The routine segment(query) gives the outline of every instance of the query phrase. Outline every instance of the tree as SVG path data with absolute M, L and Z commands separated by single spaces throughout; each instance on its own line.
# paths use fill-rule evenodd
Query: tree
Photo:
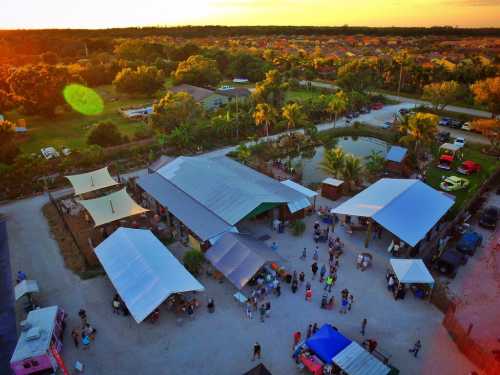
M 15 126 L 11 121 L 2 120 L 0 123 L 0 163 L 7 164 L 12 164 L 20 151 L 15 141 Z
M 342 91 L 338 91 L 332 98 L 328 103 L 327 110 L 334 122 L 334 128 L 336 125 L 336 121 L 339 115 L 346 111 L 348 104 L 349 100 L 346 94 Z
M 0 113 L 6 112 L 12 110 L 16 105 L 17 101 L 14 95 L 11 94 L 5 91 L 0 89 Z
M 165 49 L 163 45 L 156 43 L 152 43 L 137 39 L 132 40 L 127 40 L 120 44 L 115 47 L 114 52 L 119 58 L 131 61 L 141 61 L 147 63 L 151 63 L 159 57 L 164 57 L 165 53 Z
M 59 57 L 56 53 L 49 51 L 40 55 L 41 59 L 44 64 L 53 65 L 57 64 L 59 61 Z
M 424 86 L 423 90 L 423 94 L 422 98 L 431 102 L 436 110 L 443 110 L 447 105 L 451 104 L 459 99 L 462 90 L 460 85 L 455 81 L 446 81 L 442 82 L 432 83 Z
M 479 81 L 471 85 L 471 91 L 473 92 L 475 101 L 478 104 L 487 106 L 488 110 L 492 113 L 492 117 L 495 118 L 500 112 L 500 77 L 498 76 L 493 78 L 489 78 L 482 81 Z
M 303 107 L 297 103 L 291 103 L 286 105 L 282 109 L 282 115 L 287 122 L 287 130 L 290 135 L 290 129 L 295 128 L 304 124 L 308 121 L 303 111 Z
M 476 130 L 489 139 L 491 145 L 491 149 L 497 156 L 500 152 L 500 119 L 479 119 L 472 122 L 472 128 Z
M 397 92 L 397 96 L 401 95 L 400 94 L 403 78 L 403 73 L 404 67 L 408 65 L 412 60 L 407 50 L 402 50 L 398 52 L 393 56 L 393 60 L 400 66 L 398 83 Z
M 372 150 L 370 154 L 369 155 L 365 157 L 365 168 L 369 175 L 373 177 L 375 177 L 379 175 L 384 169 L 385 161 L 385 157 L 380 153 L 382 152 L 378 151 Z
M 267 138 L 269 135 L 269 131 L 270 125 L 276 121 L 277 114 L 275 109 L 272 105 L 265 103 L 259 103 L 256 107 L 253 115 L 256 126 L 265 126 L 266 136 Z
M 418 161 L 421 151 L 425 148 L 431 145 L 435 140 L 436 134 L 437 134 L 438 116 L 427 113 L 418 112 L 418 113 L 407 117 L 407 121 L 402 124 L 400 130 L 403 135 L 400 140 L 402 143 L 407 145 L 413 149 Z
M 247 164 L 249 160 L 252 155 L 252 153 L 251 149 L 247 147 L 245 143 L 242 143 L 237 147 L 236 152 L 236 158 L 241 162 L 244 164 Z
M 31 65 L 24 66 L 13 71 L 8 79 L 8 83 L 13 93 L 18 99 L 23 108 L 24 112 L 31 114 L 37 114 L 49 117 L 54 116 L 56 108 L 64 103 L 64 99 L 62 93 L 65 86 L 70 83 L 77 83 L 81 82 L 81 77 L 70 74 L 67 68 L 49 65 L 40 64 L 35 66 Z
M 98 145 L 102 147 L 106 147 L 118 145 L 124 143 L 126 140 L 120 132 L 115 124 L 109 121 L 101 122 L 94 126 L 89 135 L 87 140 L 87 144 L 92 145 Z
M 344 168 L 346 154 L 343 149 L 339 147 L 329 149 L 325 149 L 323 159 L 320 163 L 319 168 L 325 172 L 332 175 L 336 178 L 340 177 Z
M 160 128 L 167 132 L 171 131 L 182 124 L 188 122 L 196 120 L 202 114 L 202 108 L 199 103 L 194 100 L 192 96 L 184 92 L 175 93 L 169 92 L 161 99 L 159 103 L 153 105 L 153 112 L 150 118 L 150 120 L 153 126 Z
M 197 250 L 192 249 L 186 252 L 183 257 L 183 262 L 186 269 L 194 275 L 198 274 L 202 265 L 204 261 L 204 257 L 202 252 Z
M 187 60 L 180 62 L 173 76 L 174 85 L 184 83 L 201 86 L 215 86 L 221 81 L 222 77 L 218 69 L 216 61 L 211 59 L 206 58 L 200 55 L 189 56 Z
M 140 66 L 136 69 L 128 68 L 122 69 L 117 75 L 113 83 L 117 90 L 125 93 L 146 94 L 150 95 L 155 93 L 163 86 L 165 79 L 164 75 L 162 71 L 153 66 Z
M 229 65 L 229 72 L 235 77 L 241 77 L 246 78 L 253 82 L 255 82 L 263 80 L 265 76 L 265 73 L 269 65 L 267 63 L 257 56 L 249 53 L 243 52 L 239 52 L 232 56 L 231 57 L 231 61 Z
M 288 87 L 288 84 L 284 81 L 282 76 L 278 70 L 271 70 L 267 72 L 264 80 L 256 84 L 255 90 L 253 94 L 253 97 L 256 103 L 268 103 L 277 108 L 283 107 L 282 106 L 285 98 L 285 94 Z
M 367 59 L 356 59 L 340 67 L 337 76 L 337 85 L 347 91 L 356 91 L 365 92 L 368 90 L 378 87 L 381 82 L 380 76 L 373 63 Z
M 361 159 L 351 154 L 346 154 L 344 161 L 344 165 L 341 174 L 343 180 L 349 190 L 351 190 L 353 186 L 359 183 L 362 175 L 363 167 L 361 163 Z
M 194 130 L 193 131 L 194 124 L 190 123 L 183 123 L 173 129 L 167 136 L 167 140 L 166 141 L 167 145 L 179 151 L 194 151 L 196 146 Z

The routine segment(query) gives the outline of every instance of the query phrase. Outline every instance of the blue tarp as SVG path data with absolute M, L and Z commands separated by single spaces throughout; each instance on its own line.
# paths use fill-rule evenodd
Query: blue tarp
M 332 213 L 371 218 L 410 246 L 415 246 L 452 206 L 454 201 L 444 194 L 416 179 L 393 179 L 383 178 L 347 201 L 332 210 Z
M 396 146 L 392 146 L 387 154 L 385 159 L 388 161 L 392 161 L 398 163 L 402 162 L 405 157 L 407 153 L 407 149 L 402 147 Z
M 313 351 L 319 359 L 320 358 L 324 363 L 332 364 L 332 359 L 349 345 L 352 341 L 348 339 L 334 329 L 331 325 L 324 324 L 313 336 L 306 340 L 307 347 Z
M 14 300 L 14 289 L 12 283 L 12 278 L 8 242 L 6 225 L 6 221 L 0 216 L 0 374 L 10 374 L 10 359 L 15 348 L 17 340 L 16 324 Z

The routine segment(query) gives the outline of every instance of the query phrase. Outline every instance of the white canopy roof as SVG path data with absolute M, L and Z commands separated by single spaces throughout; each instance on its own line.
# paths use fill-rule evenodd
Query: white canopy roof
M 15 286 L 15 298 L 16 302 L 18 300 L 25 295 L 29 293 L 35 293 L 39 292 L 39 288 L 36 280 L 23 280 Z
M 321 182 L 324 184 L 330 185 L 336 187 L 337 187 L 341 186 L 344 182 L 344 181 L 336 179 L 329 177 L 328 177 Z
M 402 283 L 415 284 L 434 284 L 434 279 L 421 259 L 395 259 L 393 258 L 389 260 L 398 280 Z
M 137 215 L 149 211 L 138 205 L 127 193 L 125 187 L 121 190 L 99 198 L 86 200 L 80 200 L 79 203 L 82 204 L 89 213 L 94 221 L 96 226 L 102 225 L 117 220 L 127 217 Z
M 440 149 L 451 151 L 453 153 L 454 153 L 460 149 L 461 147 L 454 144 L 449 143 L 445 143 L 440 146 Z
M 90 172 L 77 175 L 66 176 L 72 185 L 74 189 L 76 195 L 78 195 L 112 186 L 119 184 L 110 176 L 107 166 L 103 168 Z
M 344 349 L 331 360 L 344 371 L 347 375 L 385 375 L 390 372 L 390 368 L 381 362 L 363 348 L 357 343 L 353 341 Z
M 98 246 L 95 250 L 96 255 L 103 266 L 109 278 L 120 295 L 137 323 L 141 322 L 164 301 L 172 294 L 193 291 L 203 291 L 204 287 L 191 275 L 170 251 L 148 230 L 125 228 L 121 227 Z
M 289 187 L 294 190 L 302 194 L 308 198 L 311 198 L 318 195 L 318 193 L 317 192 L 307 188 L 291 180 L 285 180 L 280 182 L 282 183 L 282 184 Z

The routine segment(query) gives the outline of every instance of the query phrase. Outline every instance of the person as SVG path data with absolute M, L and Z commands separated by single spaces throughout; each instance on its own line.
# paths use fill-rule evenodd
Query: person
M 74 328 L 71 333 L 71 336 L 73 340 L 75 348 L 78 348 L 79 346 L 80 334 L 77 328 Z
M 294 343 L 292 349 L 293 350 L 298 345 L 301 340 L 301 333 L 300 331 L 296 331 L 293 335 Z
M 281 285 L 278 281 L 278 285 L 277 283 L 276 287 L 275 291 L 276 290 L 277 297 L 280 297 L 281 293 Z
M 296 293 L 298 288 L 298 284 L 297 279 L 294 279 L 292 282 L 291 286 L 292 290 L 292 292 L 295 294 Z
M 246 307 L 246 314 L 247 318 L 251 320 L 252 318 L 252 307 L 250 302 L 248 301 L 247 300 Z
M 419 340 L 417 340 L 412 349 L 409 349 L 409 352 L 414 354 L 415 359 L 416 358 L 420 349 L 421 349 L 421 341 Z
M 341 292 L 342 298 L 347 300 L 349 293 L 348 289 L 344 288 Z
M 327 294 L 323 294 L 321 301 L 320 307 L 323 309 L 326 309 L 327 307 L 328 300 L 328 296 Z
M 318 324 L 316 323 L 314 323 L 312 329 L 312 334 L 314 335 L 318 330 Z
M 86 350 L 89 348 L 90 343 L 90 339 L 87 335 L 86 333 L 82 333 L 82 341 L 83 349 Z
M 87 318 L 86 311 L 84 309 L 80 309 L 78 314 L 81 320 L 82 326 L 83 329 L 87 323 Z
M 312 324 L 309 324 L 307 331 L 307 338 L 310 338 L 312 334 Z
M 329 264 L 332 265 L 334 261 L 334 252 L 333 248 L 330 248 L 329 251 Z
M 341 305 L 340 313 L 342 314 L 346 314 L 347 313 L 348 301 L 346 298 L 342 298 Z
M 194 315 L 194 309 L 193 304 L 189 304 L 187 308 L 187 313 L 190 318 L 193 319 Z
M 85 326 L 84 331 L 87 336 L 94 341 L 97 330 L 91 326 L 91 325 L 87 323 Z
M 348 299 L 348 311 L 351 311 L 352 306 L 354 298 L 352 294 L 349 294 Z
M 275 243 L 277 242 L 273 242 L 271 246 L 271 250 L 273 251 L 277 251 L 278 249 L 278 245 Z
M 303 260 L 305 260 L 307 256 L 307 252 L 305 246 L 302 252 L 302 254 L 300 258 Z
M 360 332 L 364 337 L 365 333 L 367 323 L 367 319 L 365 318 L 364 318 L 361 325 L 361 332 Z
M 264 322 L 265 315 L 266 313 L 266 306 L 263 304 L 262 304 L 259 311 L 260 311 L 260 316 L 261 322 Z
M 319 257 L 319 249 L 317 245 L 314 251 L 313 258 L 313 260 L 318 261 Z
M 207 308 L 209 313 L 213 313 L 215 309 L 215 307 L 214 300 L 211 298 L 208 299 Z
M 270 317 L 271 305 L 272 304 L 268 301 L 265 306 L 265 313 L 266 317 Z
M 378 345 L 378 344 L 375 340 L 369 339 L 362 343 L 367 346 L 369 353 L 373 353 L 373 352 L 376 348 Z
M 387 284 L 388 289 L 390 292 L 394 292 L 395 282 L 395 281 L 392 275 L 389 275 L 388 281 Z
M 327 265 L 323 264 L 320 271 L 320 283 L 324 282 L 323 281 L 327 270 L 326 271 L 326 266 Z
M 311 266 L 311 268 L 313 275 L 312 279 L 315 279 L 316 274 L 318 270 L 318 267 L 317 262 L 314 262 Z
M 118 294 L 115 294 L 115 295 L 112 302 L 113 312 L 115 314 L 120 314 L 121 308 L 121 303 Z
M 305 300 L 309 302 L 312 300 L 312 289 L 307 289 L 305 293 Z
M 261 357 L 261 347 L 259 343 L 257 341 L 254 345 L 253 350 L 253 354 L 252 361 L 256 360 L 254 359 L 256 358 L 260 359 Z
M 329 293 L 330 293 L 333 285 L 333 277 L 331 274 L 326 278 L 324 290 L 327 290 L 327 288 Z
M 299 275 L 299 280 L 301 283 L 305 281 L 305 276 L 304 272 L 301 272 Z
M 20 270 L 17 273 L 16 281 L 17 283 L 18 284 L 23 281 L 27 279 L 27 274 Z

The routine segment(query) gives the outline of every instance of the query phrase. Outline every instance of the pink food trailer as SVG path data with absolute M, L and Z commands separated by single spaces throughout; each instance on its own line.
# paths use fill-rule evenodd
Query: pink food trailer
M 10 362 L 11 368 L 14 375 L 42 375 L 55 373 L 59 367 L 63 367 L 63 373 L 65 369 L 59 353 L 62 349 L 62 339 L 64 327 L 65 313 L 58 305 L 34 310 L 29 313 L 26 320 L 21 323 L 21 333 Z

